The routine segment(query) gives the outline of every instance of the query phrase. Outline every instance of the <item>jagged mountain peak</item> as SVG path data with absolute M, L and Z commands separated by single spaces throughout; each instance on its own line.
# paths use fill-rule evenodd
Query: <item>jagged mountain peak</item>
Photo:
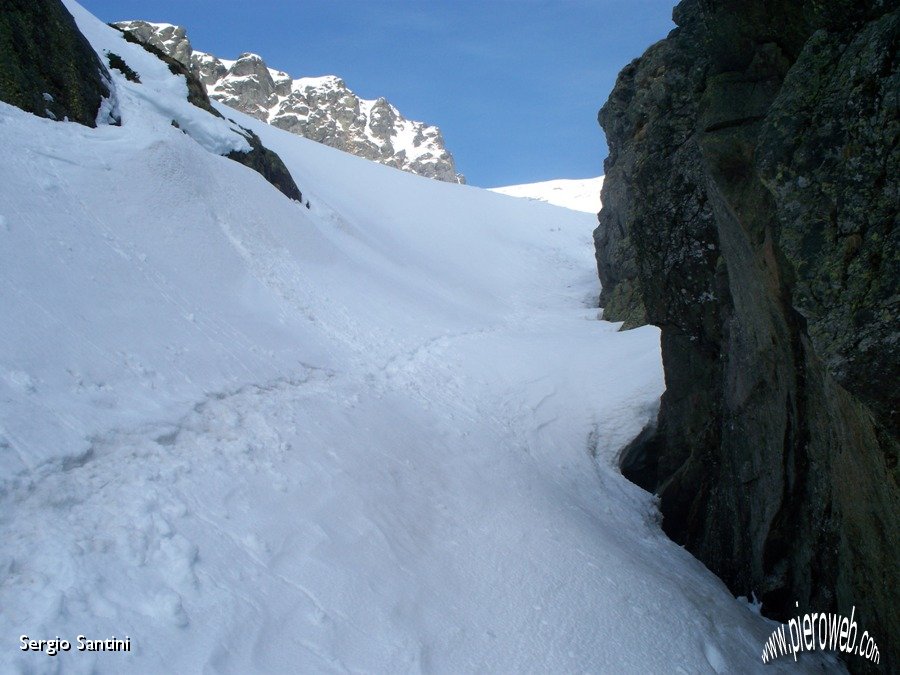
M 139 39 L 156 47 L 173 58 L 174 58 L 190 68 L 192 48 L 184 27 L 162 22 L 153 22 L 141 20 L 130 20 L 115 23 L 116 26 L 135 35 Z
M 398 109 L 383 97 L 372 100 L 361 98 L 347 86 L 343 79 L 334 75 L 294 78 L 287 72 L 271 68 L 260 54 L 243 52 L 234 60 L 224 59 L 208 53 L 193 50 L 184 28 L 171 24 L 132 20 L 114 24 L 188 65 L 206 88 L 210 97 L 272 125 L 336 148 L 389 166 L 446 182 L 464 183 L 466 178 L 456 172 L 455 164 L 438 127 L 405 118 Z

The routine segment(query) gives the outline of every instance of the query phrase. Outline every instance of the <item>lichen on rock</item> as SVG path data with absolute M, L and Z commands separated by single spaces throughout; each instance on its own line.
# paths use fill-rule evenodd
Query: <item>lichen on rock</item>
M 0 21 L 0 54 L 4 54 L 4 62 L 0 72 L 0 100 L 42 117 L 58 120 L 66 119 L 91 127 L 96 126 L 103 101 L 111 96 L 109 74 L 86 39 L 79 31 L 72 16 L 59 0 L 4 0 Z M 115 118 L 100 121 L 117 123 Z
M 857 611 L 878 641 L 887 668 L 900 665 L 900 615 L 896 610 L 900 580 L 900 495 L 898 469 L 898 250 L 900 62 L 897 57 L 900 12 L 894 3 L 835 1 L 685 0 L 673 11 L 677 29 L 624 69 L 599 115 L 610 149 L 595 240 L 605 319 L 626 321 L 625 329 L 645 321 L 660 326 L 666 386 L 655 431 L 631 451 L 622 472 L 659 495 L 665 532 L 704 561 L 736 594 L 761 597 L 765 614 L 782 619 L 795 615 L 795 602 L 813 611 Z

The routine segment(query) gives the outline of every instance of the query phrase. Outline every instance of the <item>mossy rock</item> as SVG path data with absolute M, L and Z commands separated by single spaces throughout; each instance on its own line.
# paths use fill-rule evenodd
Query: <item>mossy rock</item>
M 639 280 L 623 280 L 613 288 L 606 303 L 603 308 L 603 319 L 612 322 L 623 321 L 620 330 L 628 330 L 648 324 L 646 310 L 642 300 Z
M 69 119 L 94 128 L 102 100 L 110 95 L 109 74 L 84 36 L 80 33 L 72 16 L 59 0 L 5 0 L 0 15 L 0 52 L 5 58 L 0 72 L 0 100 L 42 117 L 60 120 Z
M 602 212 L 595 236 L 605 318 L 626 321 L 642 306 L 650 323 L 658 325 L 666 385 L 654 434 L 631 447 L 622 462 L 624 474 L 658 495 L 665 533 L 700 559 L 738 595 L 756 594 L 767 616 L 782 621 L 796 614 L 796 605 L 849 615 L 854 606 L 878 640 L 885 671 L 900 669 L 900 622 L 894 590 L 900 585 L 900 418 L 898 411 L 898 223 L 897 208 L 900 9 L 895 2 L 836 0 L 683 0 L 672 13 L 677 29 L 623 70 L 599 117 L 608 137 Z M 865 665 L 850 659 L 848 667 L 862 671 Z

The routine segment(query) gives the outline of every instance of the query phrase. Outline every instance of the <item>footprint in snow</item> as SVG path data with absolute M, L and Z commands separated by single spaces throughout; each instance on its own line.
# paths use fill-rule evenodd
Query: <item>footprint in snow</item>
M 34 393 L 36 390 L 36 385 L 34 379 L 26 372 L 18 370 L 7 371 L 5 379 L 9 384 L 12 387 L 20 391 L 28 393 Z

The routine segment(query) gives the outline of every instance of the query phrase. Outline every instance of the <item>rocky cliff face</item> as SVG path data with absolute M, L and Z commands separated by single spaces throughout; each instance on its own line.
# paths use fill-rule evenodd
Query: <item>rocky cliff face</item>
M 453 156 L 446 149 L 441 132 L 437 127 L 404 118 L 397 109 L 383 98 L 368 100 L 357 97 L 341 79 L 333 76 L 294 79 L 287 73 L 269 68 L 260 56 L 249 53 L 241 54 L 237 60 L 231 61 L 193 50 L 183 27 L 139 21 L 128 21 L 115 24 L 191 67 L 194 73 L 206 87 L 210 97 L 272 125 L 364 158 L 420 175 L 448 182 L 465 183 L 464 177 L 456 172 Z
M 86 39 L 79 32 L 71 15 L 59 1 L 50 1 L 35 3 L 30 0 L 5 0 L 0 17 L 0 52 L 3 56 L 3 65 L 0 69 L 0 100 L 40 116 L 58 120 L 66 119 L 93 127 L 98 121 L 116 123 L 114 105 L 111 101 L 109 74 Z
M 622 461 L 625 475 L 660 495 L 665 530 L 721 576 L 734 592 L 761 597 L 764 613 L 783 619 L 803 611 L 856 611 L 890 667 L 900 667 L 900 491 L 898 487 L 898 251 L 900 62 L 897 58 L 900 9 L 886 2 L 685 0 L 675 9 L 676 30 L 623 70 L 599 117 L 610 144 L 596 244 L 605 318 L 634 326 L 648 321 L 661 327 L 666 386 L 656 430 L 630 449 Z
M 150 22 L 137 20 L 115 23 L 116 27 L 131 34 L 141 42 L 151 45 L 187 67 L 191 66 L 192 47 L 183 27 L 165 23 Z

